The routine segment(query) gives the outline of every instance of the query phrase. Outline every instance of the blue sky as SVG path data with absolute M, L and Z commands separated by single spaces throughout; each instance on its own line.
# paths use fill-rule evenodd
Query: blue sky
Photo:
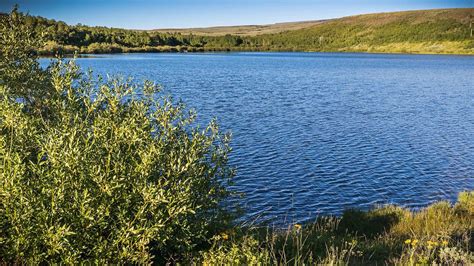
M 0 0 L 0 11 L 8 12 L 15 3 L 19 4 L 21 10 L 33 14 L 64 21 L 71 24 L 81 23 L 88 25 L 96 25 L 135 29 L 173 28 L 186 27 L 201 27 L 227 25 L 270 24 L 268 23 L 325 19 L 357 14 L 406 10 L 464 7 L 474 7 L 474 0 L 271 0 L 148 0 L 138 0 L 132 1 L 118 0 L 17 0 Z

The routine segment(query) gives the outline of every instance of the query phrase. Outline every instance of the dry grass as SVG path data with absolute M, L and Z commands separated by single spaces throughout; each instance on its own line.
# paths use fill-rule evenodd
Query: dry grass
M 363 24 L 369 26 L 382 26 L 390 23 L 394 23 L 403 20 L 409 21 L 414 25 L 425 22 L 450 19 L 465 22 L 469 17 L 469 15 L 474 15 L 474 8 L 455 8 L 453 9 L 444 9 L 422 10 L 395 12 L 378 13 L 372 14 L 367 14 L 345 17 L 335 20 L 349 24 Z
M 424 54 L 463 54 L 470 55 L 474 54 L 474 47 L 471 48 L 467 47 L 471 44 L 467 41 L 439 41 L 435 42 L 420 42 L 416 43 L 410 42 L 401 42 L 391 43 L 383 45 L 376 45 L 360 44 L 340 49 L 340 51 L 353 52 L 360 52 L 383 53 L 401 53 Z
M 152 30 L 149 32 L 190 34 L 208 36 L 223 36 L 228 34 L 232 35 L 247 36 L 254 36 L 266 34 L 272 34 L 310 28 L 316 28 L 322 25 L 334 23 L 342 23 L 350 25 L 381 26 L 391 23 L 395 23 L 404 20 L 408 20 L 414 25 L 421 23 L 442 20 L 447 20 L 451 19 L 465 23 L 469 19 L 469 15 L 474 15 L 474 8 L 458 8 L 456 9 L 443 9 L 423 10 L 366 14 L 345 17 L 336 19 L 278 23 L 266 25 L 251 25 L 229 26 L 205 27 L 206 28 L 160 29 Z
M 185 35 L 192 34 L 196 35 L 213 36 L 235 35 L 244 36 L 253 36 L 265 34 L 273 34 L 287 31 L 298 30 L 307 28 L 315 26 L 330 21 L 328 20 L 317 20 L 313 21 L 293 22 L 282 23 L 278 23 L 265 25 L 252 25 L 230 26 L 221 26 L 202 28 L 166 29 L 160 29 L 152 30 L 149 32 L 172 33 L 180 33 Z

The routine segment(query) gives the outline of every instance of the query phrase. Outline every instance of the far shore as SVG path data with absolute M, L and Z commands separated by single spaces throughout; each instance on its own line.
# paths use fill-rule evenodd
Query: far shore
M 153 53 L 160 54 L 158 53 L 173 54 L 185 54 L 189 53 L 191 54 L 214 53 L 290 53 L 318 53 L 327 54 L 334 53 L 361 54 L 402 55 L 442 55 L 465 56 L 474 56 L 474 52 L 460 52 L 456 53 L 444 52 L 431 52 L 409 51 L 388 51 L 384 52 L 372 51 L 344 50 L 330 50 L 326 51 L 304 50 L 249 50 L 227 49 L 202 49 L 186 50 L 174 49 L 172 50 L 140 50 L 116 52 L 108 52 L 86 53 L 73 52 L 63 53 L 57 51 L 49 53 L 42 52 L 38 53 L 41 58 L 54 58 L 58 56 L 69 58 L 76 57 L 84 58 L 91 57 L 99 57 L 102 55 L 115 55 L 120 54 L 124 55 L 129 54 L 148 54 Z

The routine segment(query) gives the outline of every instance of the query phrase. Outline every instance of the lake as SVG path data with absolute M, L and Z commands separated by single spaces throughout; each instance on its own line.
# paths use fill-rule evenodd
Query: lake
M 82 69 L 93 68 L 96 73 L 132 75 L 138 80 L 149 79 L 163 85 L 166 91 L 197 110 L 200 124 L 204 124 L 215 116 L 224 131 L 232 131 L 233 137 L 230 163 L 238 169 L 233 189 L 246 193 L 243 202 L 246 213 L 245 219 L 275 222 L 299 222 L 314 218 L 319 214 L 339 214 L 346 208 L 367 209 L 380 204 L 393 203 L 412 208 L 419 208 L 438 200 L 455 200 L 458 192 L 474 189 L 474 57 L 435 55 L 395 55 L 328 53 L 204 53 L 200 54 L 131 54 L 109 55 L 76 59 Z

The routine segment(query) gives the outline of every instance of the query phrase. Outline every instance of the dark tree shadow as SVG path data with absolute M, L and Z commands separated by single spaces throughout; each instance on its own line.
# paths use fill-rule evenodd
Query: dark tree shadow
M 350 233 L 365 236 L 369 238 L 379 235 L 389 230 L 393 225 L 397 223 L 400 219 L 399 213 L 395 212 L 381 212 L 373 211 L 369 212 L 351 209 L 344 211 L 344 212 L 338 228 L 339 233 Z

